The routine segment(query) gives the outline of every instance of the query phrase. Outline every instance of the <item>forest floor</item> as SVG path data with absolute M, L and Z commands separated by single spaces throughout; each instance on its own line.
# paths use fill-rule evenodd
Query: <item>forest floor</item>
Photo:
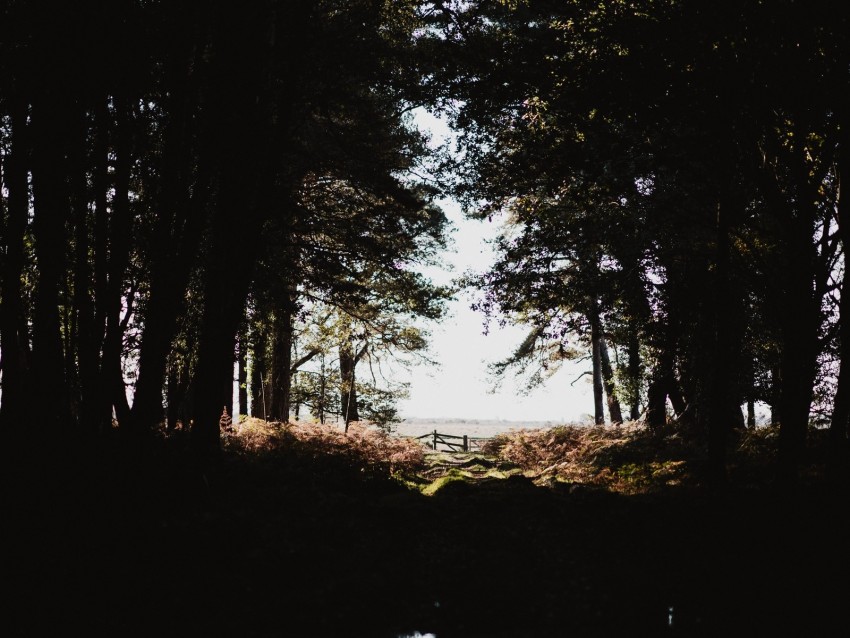
M 2 577 L 7 592 L 0 600 L 0 636 L 315 636 L 395 638 L 431 633 L 438 638 L 665 636 L 847 636 L 848 525 L 844 522 L 848 491 L 824 479 L 815 438 L 797 491 L 775 489 L 768 475 L 773 439 L 769 430 L 731 443 L 730 484 L 724 491 L 709 490 L 698 481 L 700 453 L 675 432 L 661 438 L 648 436 L 638 427 L 520 434 L 496 440 L 482 453 L 459 455 L 430 452 L 407 441 L 363 430 L 329 434 L 314 426 L 242 424 L 225 436 L 221 458 L 213 470 L 199 471 L 180 436 L 159 437 L 141 454 L 124 452 L 121 442 L 47 450 L 6 443 L 1 457 Z

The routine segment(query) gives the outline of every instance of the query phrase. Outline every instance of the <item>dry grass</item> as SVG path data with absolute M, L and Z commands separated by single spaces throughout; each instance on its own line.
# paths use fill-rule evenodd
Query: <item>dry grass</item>
M 320 461 L 330 463 L 347 476 L 346 469 L 360 476 L 394 477 L 406 485 L 426 489 L 432 483 L 450 474 L 461 472 L 469 483 L 521 473 L 539 486 L 580 485 L 596 487 L 622 494 L 650 494 L 677 488 L 699 488 L 705 478 L 706 450 L 701 436 L 674 422 L 660 435 L 650 432 L 641 421 L 615 426 L 590 426 L 568 425 L 550 428 L 514 430 L 496 435 L 486 442 L 480 453 L 469 453 L 470 459 L 460 467 L 454 454 L 451 462 L 430 452 L 417 440 L 388 434 L 384 431 L 361 423 L 352 423 L 347 434 L 337 427 L 310 423 L 280 423 L 244 418 L 223 435 L 224 448 L 239 455 L 261 456 L 265 453 L 286 453 L 290 462 L 309 464 Z M 777 440 L 775 427 L 730 433 L 727 466 L 731 482 L 739 486 L 760 487 L 772 481 Z M 802 475 L 823 474 L 818 432 L 813 432 L 810 439 L 808 464 Z M 479 462 L 488 468 L 498 467 L 500 472 L 472 470 L 469 466 Z
M 397 473 L 408 474 L 417 472 L 424 467 L 424 449 L 419 443 L 390 435 L 380 429 L 356 422 L 350 424 L 348 434 L 333 426 L 302 422 L 290 423 L 270 422 L 248 417 L 241 420 L 228 432 L 223 434 L 223 447 L 232 452 L 258 453 L 280 451 L 288 451 L 307 458 L 330 457 L 372 473 L 392 475 Z
M 654 435 L 640 421 L 619 426 L 561 426 L 549 429 L 518 430 L 498 435 L 485 445 L 485 452 L 522 468 L 525 474 L 539 484 L 562 482 L 598 486 L 620 493 L 631 494 L 655 492 L 674 487 L 700 485 L 701 468 L 705 462 L 705 447 L 693 433 L 685 433 L 675 424 L 667 428 L 662 436 Z M 754 484 L 767 479 L 775 446 L 775 432 L 773 428 L 761 428 L 754 431 L 734 432 L 730 437 L 729 461 L 730 475 L 742 482 Z

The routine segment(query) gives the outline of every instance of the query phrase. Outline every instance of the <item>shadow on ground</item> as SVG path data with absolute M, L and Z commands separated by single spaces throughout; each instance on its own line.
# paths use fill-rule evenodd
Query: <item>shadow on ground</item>
M 2 489 L 3 527 L 2 572 L 7 594 L 2 600 L 2 636 L 51 636 L 79 633 L 88 636 L 404 636 L 430 632 L 440 638 L 586 636 L 827 636 L 846 629 L 844 583 L 848 561 L 845 525 L 839 523 L 846 497 L 818 489 L 783 497 L 768 491 L 731 491 L 721 496 L 682 491 L 650 496 L 624 496 L 568 484 L 540 487 L 520 475 L 446 483 L 432 497 L 332 459 L 304 459 L 282 454 L 224 457 L 214 474 L 194 471 L 182 452 L 165 446 L 142 459 L 129 459 L 113 449 L 5 459 Z

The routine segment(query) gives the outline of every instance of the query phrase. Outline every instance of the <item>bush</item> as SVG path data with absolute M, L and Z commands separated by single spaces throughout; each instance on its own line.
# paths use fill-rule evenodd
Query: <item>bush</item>
M 253 418 L 244 418 L 228 433 L 222 433 L 224 449 L 237 453 L 249 453 L 285 451 L 307 458 L 329 457 L 344 462 L 349 466 L 371 474 L 391 475 L 398 473 L 413 473 L 424 467 L 424 449 L 418 442 L 392 436 L 379 428 L 355 422 L 351 423 L 347 434 L 335 426 L 301 422 L 293 423 L 268 422 Z

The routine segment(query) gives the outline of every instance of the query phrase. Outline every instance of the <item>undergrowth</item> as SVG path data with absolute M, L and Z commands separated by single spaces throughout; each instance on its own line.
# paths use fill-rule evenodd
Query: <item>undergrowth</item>
M 265 453 L 284 452 L 303 459 L 329 458 L 371 475 L 414 474 L 423 468 L 425 456 L 423 447 L 415 442 L 388 434 L 382 430 L 359 423 L 350 423 L 348 434 L 339 429 L 317 424 L 299 422 L 293 423 L 271 422 L 244 416 L 231 430 L 222 433 L 222 446 L 224 450 L 239 455 L 261 455 Z
M 705 442 L 681 425 L 673 422 L 661 434 L 653 432 L 640 422 L 632 422 L 617 426 L 576 426 L 568 425 L 536 430 L 515 430 L 495 436 L 484 445 L 483 452 L 505 462 L 515 464 L 538 484 L 569 483 L 602 487 L 623 494 L 649 493 L 677 487 L 700 487 L 708 460 Z M 752 487 L 765 485 L 772 482 L 777 443 L 777 428 L 772 426 L 749 430 L 735 430 L 729 433 L 727 465 L 730 481 L 738 485 Z M 813 429 L 809 438 L 807 473 L 816 480 L 822 472 L 822 433 Z
M 707 459 L 705 442 L 684 426 L 673 422 L 661 433 L 652 432 L 642 422 L 631 422 L 618 426 L 588 426 L 566 425 L 543 429 L 524 429 L 498 434 L 486 442 L 480 452 L 462 455 L 432 452 L 416 440 L 394 436 L 380 429 L 353 422 L 346 434 L 339 428 L 309 423 L 278 423 L 245 417 L 222 434 L 223 449 L 237 457 L 287 457 L 288 464 L 327 468 L 339 480 L 349 476 L 388 479 L 427 495 L 434 495 L 449 483 L 491 481 L 521 474 L 540 486 L 574 485 L 594 487 L 622 494 L 646 494 L 679 488 L 696 488 L 702 485 Z M 777 443 L 777 428 L 763 427 L 753 430 L 735 430 L 729 434 L 727 466 L 730 482 L 743 487 L 764 486 L 772 480 Z M 822 475 L 821 452 L 823 436 L 815 430 L 810 437 L 807 472 L 814 479 Z

